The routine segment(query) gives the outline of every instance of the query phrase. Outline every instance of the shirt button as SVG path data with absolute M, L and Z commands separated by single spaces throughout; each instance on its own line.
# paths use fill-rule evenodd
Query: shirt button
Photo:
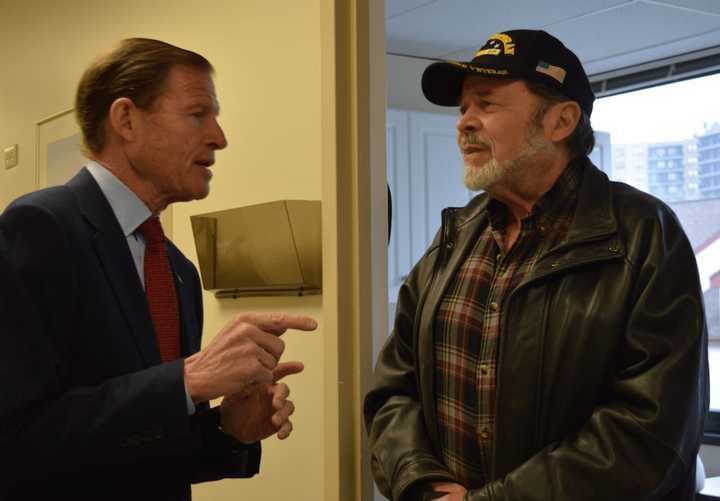
M 489 372 L 489 368 L 488 364 L 480 364 L 479 368 L 482 375 L 487 375 Z
M 490 434 L 488 428 L 482 428 L 480 432 L 480 438 L 484 440 L 486 440 L 490 438 Z
M 502 253 L 498 253 L 496 256 L 496 260 L 498 261 L 502 260 L 503 256 Z
M 499 310 L 499 306 L 498 303 L 493 301 L 493 302 L 490 303 L 490 309 L 496 312 Z
M 540 233 L 544 233 L 546 228 L 545 227 L 544 225 L 540 224 L 539 226 L 538 224 L 538 229 Z

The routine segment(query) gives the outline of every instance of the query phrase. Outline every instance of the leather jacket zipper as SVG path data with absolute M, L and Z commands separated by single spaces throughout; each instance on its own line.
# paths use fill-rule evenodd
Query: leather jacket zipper
M 439 264 L 446 265 L 450 254 L 455 245 L 454 235 L 452 230 L 454 225 L 455 209 L 451 208 L 444 208 L 441 214 L 441 232 L 439 256 Z
M 563 262 L 559 260 L 554 261 L 550 266 L 550 269 L 533 275 L 528 279 L 522 282 L 509 292 L 502 302 L 501 309 L 501 325 L 500 342 L 498 348 L 497 356 L 499 367 L 504 348 L 505 340 L 507 336 L 506 330 L 507 326 L 507 317 L 509 309 L 509 305 L 514 296 L 521 290 L 540 279 L 546 279 L 585 264 L 603 262 L 622 258 L 622 254 L 616 243 L 610 243 L 607 254 L 597 255 L 589 259 Z M 496 395 L 500 395 L 500 393 L 502 383 L 499 370 L 496 377 Z M 537 443 L 541 437 L 538 436 L 539 430 L 536 428 L 535 433 L 534 442 Z M 495 407 L 495 414 L 497 415 L 499 398 L 496 398 Z M 547 306 L 545 306 L 543 315 L 547 318 Z M 492 475 L 494 475 L 495 466 L 493 460 L 492 469 Z M 493 459 L 497 451 L 493 449 Z M 540 417 L 536 415 L 536 421 Z M 543 322 L 548 321 L 545 317 Z M 497 446 L 496 442 L 493 447 Z
M 413 337 L 415 344 L 414 350 L 415 356 L 415 364 L 419 367 L 420 339 L 420 328 L 422 324 L 422 318 L 426 303 L 430 294 L 433 290 L 441 269 L 446 265 L 452 250 L 455 246 L 453 227 L 455 209 L 451 208 L 444 208 L 441 214 L 441 224 L 437 258 L 432 268 L 430 279 L 418 301 L 416 308 Z M 436 445 L 438 440 L 438 429 L 433 430 L 429 430 L 431 435 L 431 442 Z M 434 318 L 440 302 L 435 301 L 431 317 Z M 421 388 L 421 374 L 416 371 L 417 382 L 418 388 Z M 427 404 L 434 409 L 434 402 L 422 403 L 424 408 Z M 434 327 L 431 323 L 430 330 Z

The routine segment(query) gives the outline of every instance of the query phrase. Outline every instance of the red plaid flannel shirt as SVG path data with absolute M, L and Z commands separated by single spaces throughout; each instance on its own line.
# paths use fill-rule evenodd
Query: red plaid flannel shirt
M 488 205 L 489 225 L 482 230 L 474 247 L 445 293 L 438 310 L 434 335 L 436 401 L 442 449 L 442 460 L 458 482 L 470 489 L 480 487 L 489 481 L 494 438 L 497 349 L 502 327 L 500 321 L 505 298 L 530 272 L 538 258 L 565 238 L 574 214 L 580 174 L 577 167 L 568 167 L 550 190 L 534 206 L 531 214 L 523 219 L 519 237 L 508 253 L 503 247 L 507 208 L 493 199 Z M 504 334 L 512 337 L 512 331 Z

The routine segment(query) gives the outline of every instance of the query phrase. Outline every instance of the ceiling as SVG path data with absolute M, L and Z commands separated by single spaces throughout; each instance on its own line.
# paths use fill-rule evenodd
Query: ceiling
M 720 46 L 720 0 L 507 0 L 500 2 L 485 0 L 385 0 L 386 53 L 422 58 L 469 60 L 490 35 L 499 31 L 520 28 L 542 29 L 556 36 L 578 55 L 590 76 L 711 47 Z

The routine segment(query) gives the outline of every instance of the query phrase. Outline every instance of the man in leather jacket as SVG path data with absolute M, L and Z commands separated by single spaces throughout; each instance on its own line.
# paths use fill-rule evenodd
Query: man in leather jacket
M 380 355 L 364 408 L 375 479 L 382 492 L 393 500 L 439 499 L 446 500 L 694 500 L 695 463 L 708 404 L 707 334 L 694 253 L 676 217 L 664 203 L 629 186 L 611 181 L 586 158 L 595 145 L 590 120 L 594 95 L 578 58 L 558 40 L 542 31 L 517 30 L 494 34 L 469 63 L 437 62 L 425 69 L 422 82 L 424 95 L 435 104 L 460 107 L 458 141 L 465 163 L 465 183 L 470 189 L 486 191 L 463 208 L 443 210 L 441 230 L 399 291 L 394 330 Z

